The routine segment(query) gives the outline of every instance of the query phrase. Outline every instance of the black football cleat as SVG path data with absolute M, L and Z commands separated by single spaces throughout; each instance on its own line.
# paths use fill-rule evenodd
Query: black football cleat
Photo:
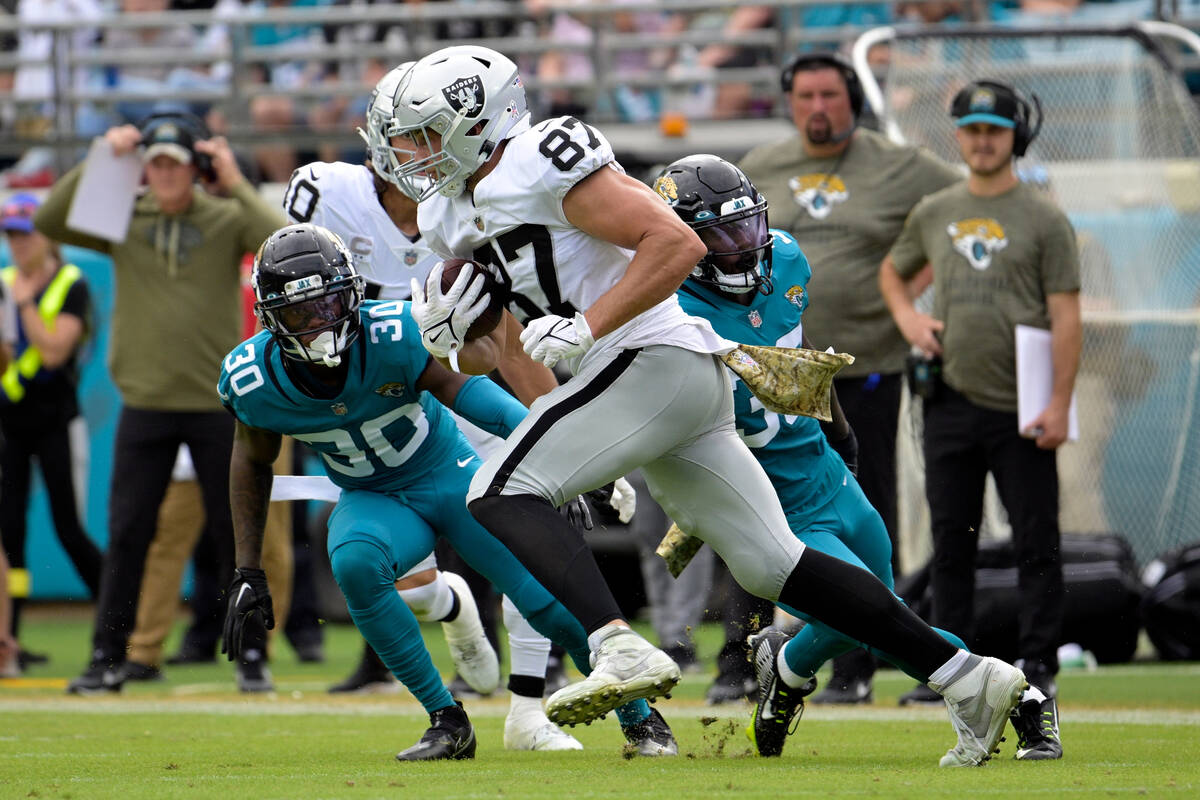
M 669 726 L 658 711 L 652 708 L 648 717 L 640 723 L 628 726 L 622 726 L 622 731 L 630 747 L 639 756 L 650 757 L 678 755 L 678 745 Z
M 456 701 L 455 705 L 438 709 L 430 714 L 430 726 L 417 743 L 411 747 L 397 754 L 396 759 L 400 761 L 417 761 L 451 759 L 458 760 L 474 758 L 476 749 L 476 739 L 474 730 L 460 702 Z
M 1031 686 L 1024 694 L 1019 704 L 1010 715 L 1010 721 L 1017 735 L 1017 748 L 1014 758 L 1018 760 L 1055 760 L 1064 757 L 1059 734 L 1057 705 L 1055 698 L 1048 698 L 1035 687 Z
M 777 658 L 779 653 L 791 637 L 777 628 L 769 627 L 748 638 L 759 686 L 758 702 L 747 733 L 760 756 L 774 757 L 781 754 L 786 737 L 792 732 L 791 723 L 803 711 L 804 697 L 815 691 L 817 683 L 815 677 L 809 679 L 802 687 L 794 688 L 787 685 L 778 674 Z

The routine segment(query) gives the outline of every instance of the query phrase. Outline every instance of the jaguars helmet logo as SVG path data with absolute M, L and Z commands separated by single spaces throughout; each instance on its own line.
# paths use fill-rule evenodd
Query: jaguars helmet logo
M 376 388 L 374 391 L 382 396 L 398 399 L 403 399 L 406 387 L 405 383 L 395 382 L 388 382 Z
M 669 204 L 674 205 L 678 202 L 678 193 L 677 186 L 673 178 L 668 175 L 662 175 L 656 179 L 653 185 L 653 190 L 667 201 Z
M 988 218 L 970 218 L 949 224 L 947 232 L 951 238 L 954 248 L 965 257 L 974 269 L 984 271 L 990 266 L 993 254 L 1003 250 L 1008 244 L 1004 229 L 996 220 Z
M 472 75 L 457 80 L 442 89 L 443 96 L 454 111 L 463 113 L 466 118 L 473 119 L 481 115 L 485 101 L 485 93 L 480 76 Z
M 786 300 L 794 305 L 799 309 L 804 310 L 806 304 L 804 287 L 800 285 L 793 285 L 786 291 L 785 296 Z
M 846 186 L 839 176 L 820 173 L 811 173 L 790 178 L 788 183 L 796 203 L 806 210 L 811 218 L 820 220 L 828 217 L 836 204 L 844 203 L 849 196 Z

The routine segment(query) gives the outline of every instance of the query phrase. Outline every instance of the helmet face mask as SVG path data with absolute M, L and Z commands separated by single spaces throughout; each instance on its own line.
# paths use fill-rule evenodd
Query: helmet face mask
M 525 92 L 515 64 L 502 54 L 484 47 L 466 45 L 444 48 L 416 62 L 401 79 L 395 94 L 390 123 L 386 131 L 390 146 L 401 155 L 395 173 L 397 184 L 406 195 L 419 201 L 437 192 L 452 198 L 462 193 L 466 182 L 491 156 L 500 142 L 527 116 Z
M 737 166 L 715 156 L 697 155 L 678 160 L 664 169 L 655 180 L 653 188 L 697 234 L 708 250 L 689 278 L 714 289 L 732 294 L 743 294 L 754 291 L 770 294 L 771 290 L 771 240 L 767 218 L 767 203 Z
M 416 62 L 409 61 L 402 64 L 389 71 L 376 85 L 370 96 L 366 117 L 366 129 L 359 128 L 358 132 L 367 145 L 369 158 L 376 173 L 385 180 L 399 186 L 398 174 L 402 165 L 411 158 L 391 145 L 388 132 L 391 127 L 395 93 L 403 77 Z
M 285 227 L 272 234 L 256 255 L 251 281 L 256 296 L 255 313 L 265 329 L 271 333 L 285 355 L 293 360 L 333 367 L 341 362 L 340 356 L 355 340 L 362 329 L 358 311 L 364 297 L 364 279 L 355 271 L 350 253 L 335 234 L 317 225 L 299 224 Z

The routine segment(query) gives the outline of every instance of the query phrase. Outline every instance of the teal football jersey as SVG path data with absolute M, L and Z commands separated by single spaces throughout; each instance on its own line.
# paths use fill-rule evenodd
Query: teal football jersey
M 384 492 L 402 489 L 425 478 L 429 469 L 448 460 L 464 440 L 444 407 L 431 395 L 414 388 L 431 358 L 421 343 L 419 328 L 409 313 L 407 301 L 365 302 L 359 310 L 362 329 L 355 343 L 342 356 L 350 361 L 345 387 L 335 398 L 316 399 L 301 391 L 283 369 L 284 354 L 267 331 L 260 332 L 234 349 L 223 362 L 218 391 L 223 402 L 243 424 L 292 436 L 321 454 L 328 477 L 340 487 Z
M 789 518 L 805 516 L 828 501 L 845 478 L 845 467 L 840 458 L 828 445 L 818 421 L 810 417 L 782 415 L 766 410 L 740 379 L 733 375 L 736 422 L 738 432 L 766 471 Z M 808 303 L 806 288 L 812 273 L 809 263 L 795 239 L 785 232 L 772 229 L 772 280 L 775 288 L 770 295 L 757 294 L 749 306 L 740 305 L 694 281 L 686 281 L 677 294 L 685 312 L 708 320 L 719 335 L 740 343 L 771 346 L 800 347 L 802 342 L 802 314 Z

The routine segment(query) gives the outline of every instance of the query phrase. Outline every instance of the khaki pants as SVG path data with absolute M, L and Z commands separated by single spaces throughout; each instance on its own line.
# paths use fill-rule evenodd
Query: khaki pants
M 196 481 L 172 481 L 159 512 L 156 535 L 148 551 L 139 598 L 135 628 L 130 637 L 129 660 L 151 666 L 161 665 L 163 644 L 179 612 L 179 592 L 184 570 L 201 535 L 204 517 L 200 488 Z M 271 592 L 275 617 L 274 633 L 282 630 L 286 623 L 291 598 L 293 563 L 291 511 L 289 502 L 270 503 L 266 524 L 262 560 Z M 291 470 L 292 439 L 284 437 L 279 458 L 274 464 L 276 474 L 289 474 Z

